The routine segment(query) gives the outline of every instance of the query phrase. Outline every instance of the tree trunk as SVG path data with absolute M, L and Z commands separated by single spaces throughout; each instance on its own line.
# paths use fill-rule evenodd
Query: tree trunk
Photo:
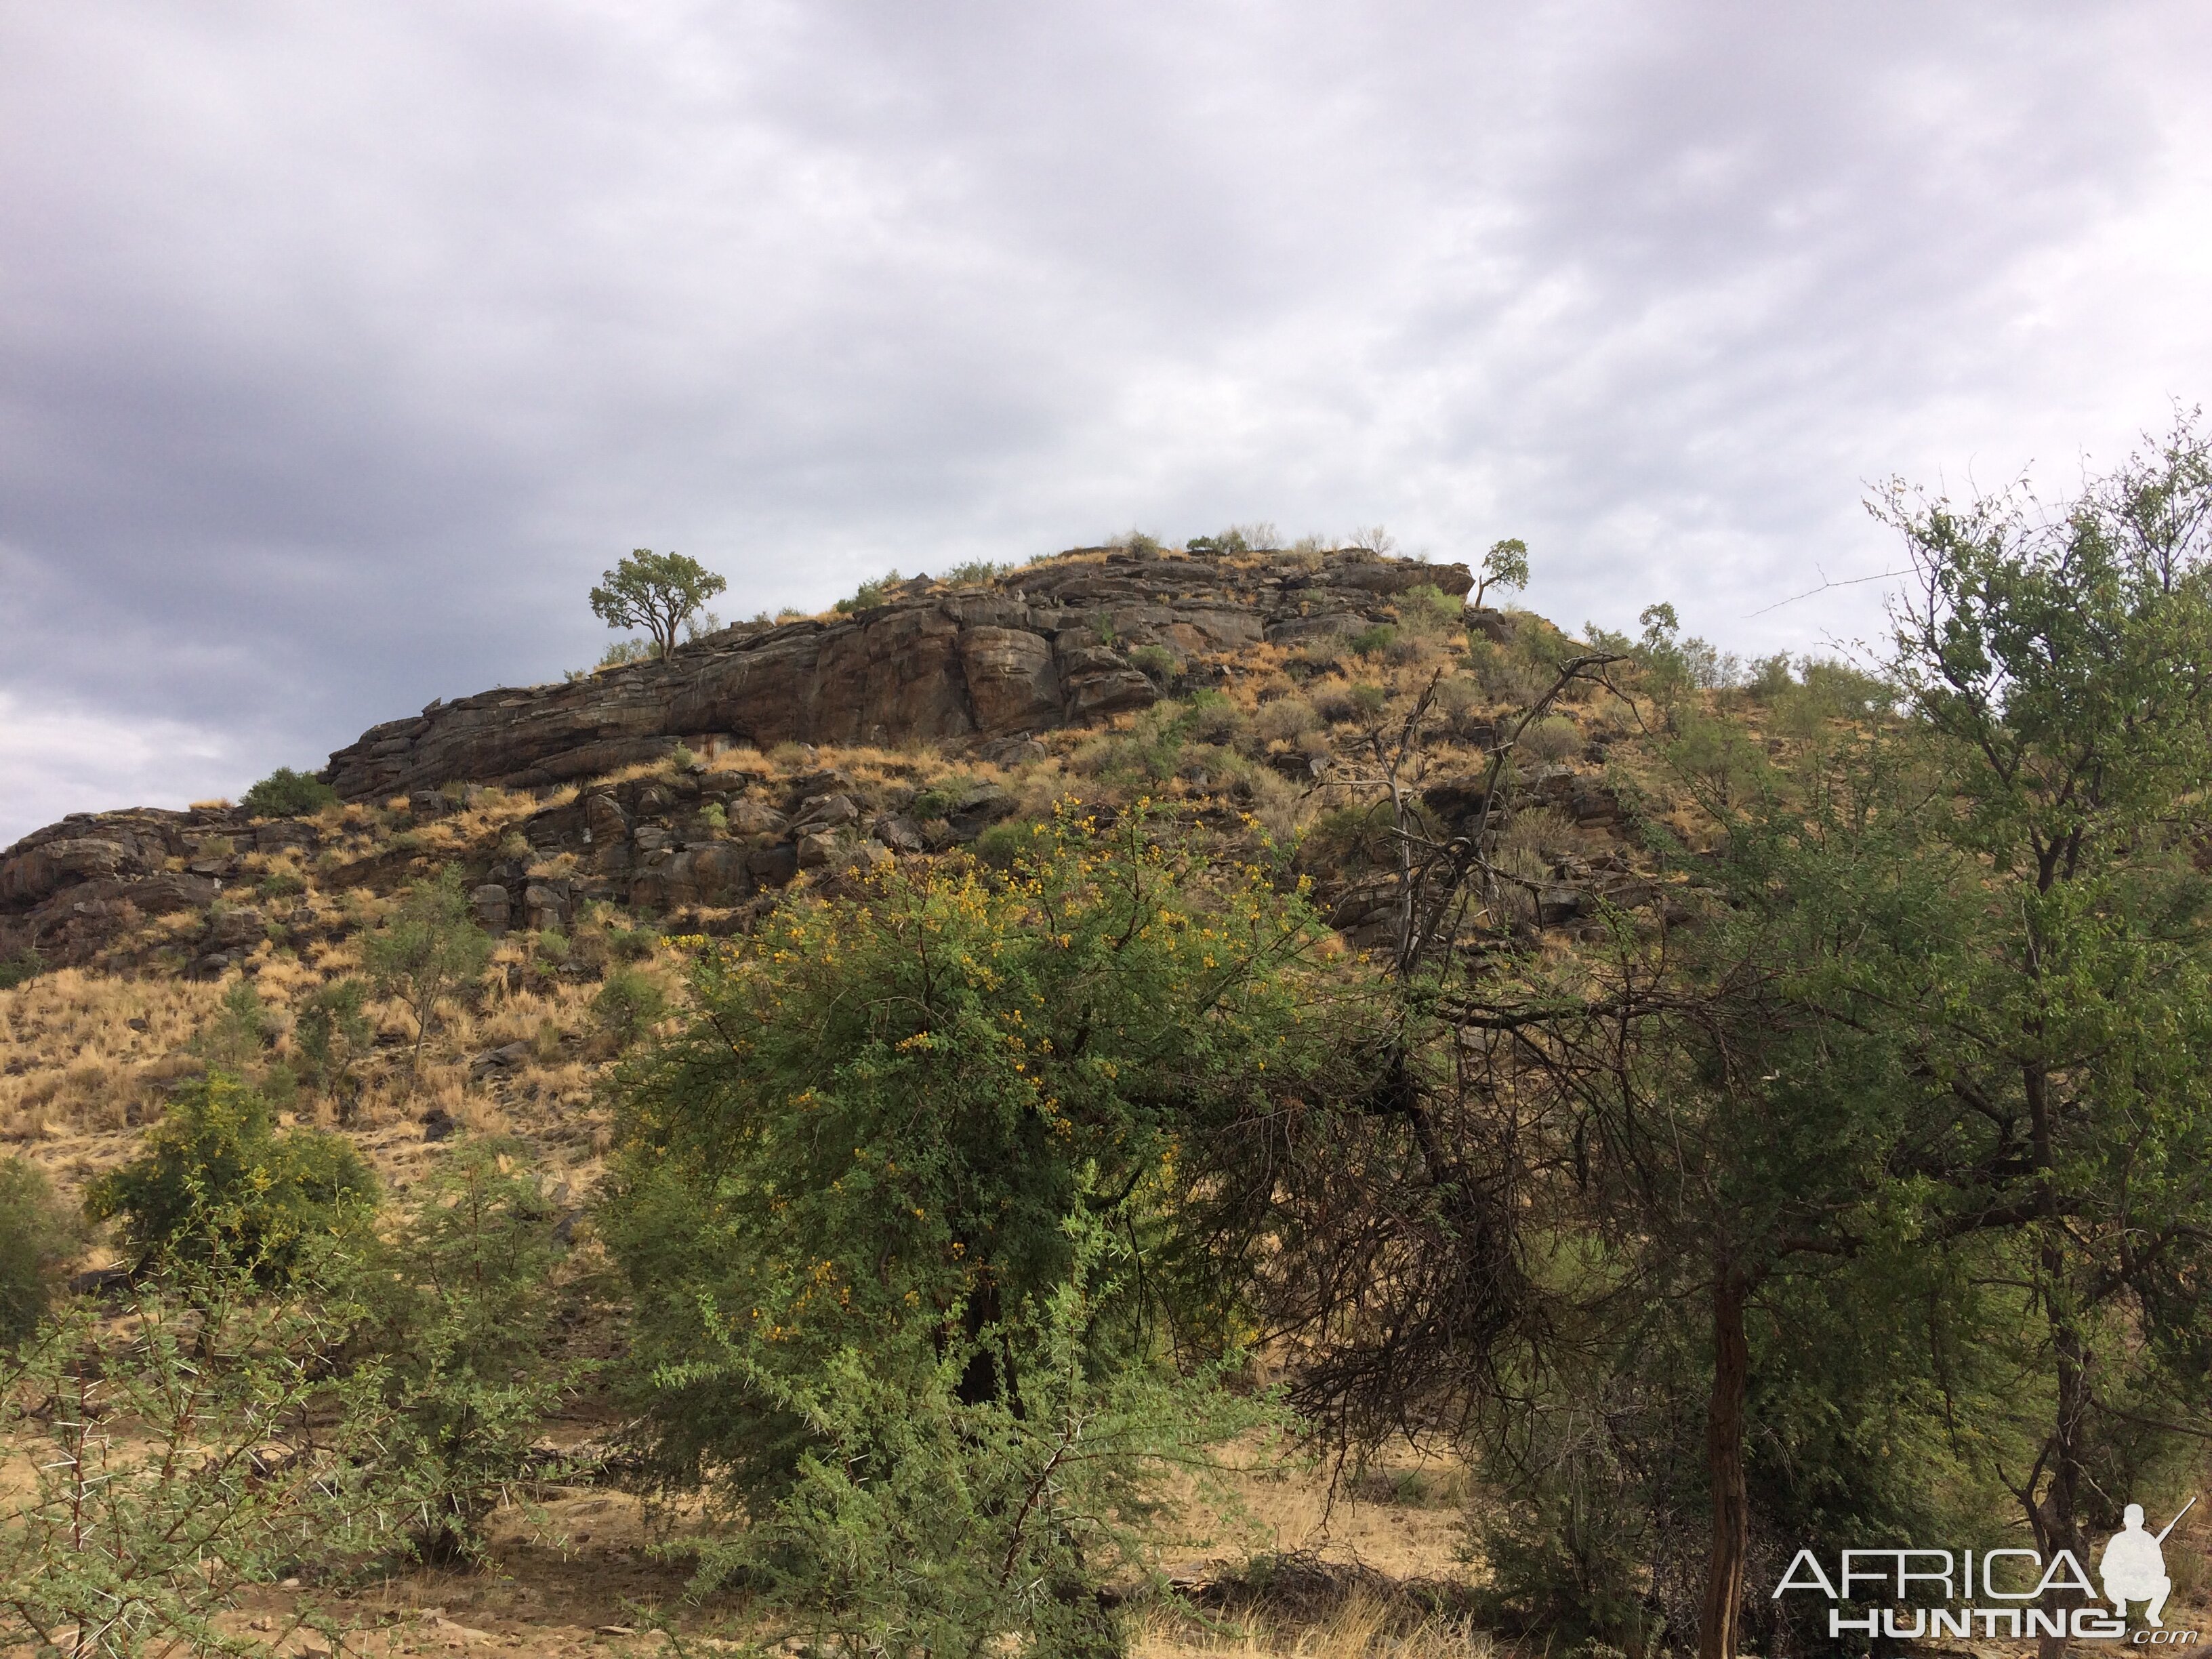
M 1743 1462 L 1744 1415 L 1748 1381 L 1748 1355 L 1744 1316 L 1749 1287 L 1743 1275 L 1724 1264 L 1717 1275 L 1713 1289 L 1714 1370 L 1709 1404 L 1706 1449 L 1711 1504 L 1711 1547 L 1698 1635 L 1698 1659 L 1735 1659 L 1748 1547 L 1747 1494 Z
M 2089 1407 L 2088 1357 L 2070 1294 L 2070 1268 L 2058 1206 L 2048 1078 L 2043 1067 L 2033 1064 L 2023 1071 L 2024 1092 L 2029 1107 L 2031 1151 L 2038 1171 L 2039 1257 L 2045 1313 L 2051 1335 L 2056 1377 L 2056 1412 L 2050 1451 L 2051 1481 L 2041 1504 L 2032 1506 L 2031 1519 L 2045 1559 L 2062 1550 L 2072 1550 L 2079 1560 L 2086 1557 L 2078 1509 L 2082 1480 L 2082 1436 Z M 2067 1638 L 2038 1637 L 2039 1659 L 2062 1659 L 2069 1644 Z M 2062 1605 L 2081 1598 L 2059 1596 Z

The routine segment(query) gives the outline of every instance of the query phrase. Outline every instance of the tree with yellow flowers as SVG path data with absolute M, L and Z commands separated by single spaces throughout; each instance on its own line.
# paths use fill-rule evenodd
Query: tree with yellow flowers
M 1258 867 L 1208 866 L 1139 811 L 1104 829 L 1068 809 L 1036 831 L 1012 868 L 888 872 L 861 898 L 791 903 L 748 939 L 702 947 L 690 1026 L 627 1073 L 609 1236 L 636 1300 L 635 1373 L 664 1474 L 708 1491 L 748 1523 L 708 1575 L 740 1568 L 818 1637 L 939 1651 L 1012 1633 L 1059 1652 L 1115 1648 L 1119 1639 L 1093 1589 L 1136 1556 L 1148 1479 L 1269 1412 L 1220 1388 L 1241 1334 L 1242 1283 L 1264 1249 L 1265 1127 L 1295 1115 L 1343 1046 L 1316 917 Z

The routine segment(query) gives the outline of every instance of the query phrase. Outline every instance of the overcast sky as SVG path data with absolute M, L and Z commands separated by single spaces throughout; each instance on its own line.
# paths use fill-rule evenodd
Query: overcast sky
M 1326 535 L 1380 521 L 1409 550 L 1464 558 L 1504 534 L 1531 544 L 1536 610 L 1621 628 L 1663 598 L 1693 630 L 1747 653 L 1878 635 L 1881 583 L 1790 596 L 1890 568 L 1895 550 L 1859 502 L 1885 477 L 1994 487 L 2027 469 L 2058 490 L 2212 389 L 2212 8 L 2175 4 L 1388 3 L 750 3 L 0 2 L 0 844 L 68 811 L 234 794 L 278 763 L 312 767 L 368 724 L 492 685 L 552 679 L 605 647 L 585 592 L 629 547 L 676 548 L 728 575 L 724 616 L 829 603 L 869 574 L 1030 556 L 1137 526 L 1173 540 L 1253 518 Z

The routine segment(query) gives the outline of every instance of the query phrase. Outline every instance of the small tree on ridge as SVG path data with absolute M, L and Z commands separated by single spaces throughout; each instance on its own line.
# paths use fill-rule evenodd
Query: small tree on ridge
M 1530 575 L 1526 543 L 1517 538 L 1503 539 L 1493 544 L 1485 555 L 1480 569 L 1477 585 L 1471 603 L 1476 608 L 1481 607 L 1486 592 L 1492 587 L 1516 591 L 1525 588 Z
M 725 591 L 727 581 L 686 556 L 637 549 L 602 575 L 602 584 L 590 591 L 591 608 L 611 628 L 643 628 L 652 635 L 662 661 L 672 656 L 680 627 L 711 598 Z

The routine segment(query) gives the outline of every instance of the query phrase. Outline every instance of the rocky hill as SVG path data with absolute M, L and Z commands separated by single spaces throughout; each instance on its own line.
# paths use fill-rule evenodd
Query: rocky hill
M 1419 706 L 1425 735 L 1395 779 L 1439 836 L 1484 823 L 1510 888 L 1463 923 L 1470 949 L 1573 950 L 1600 896 L 1662 925 L 1678 913 L 1624 816 L 1644 738 L 1635 707 L 1583 684 L 1541 721 L 1522 722 L 1574 646 L 1534 615 L 1465 609 L 1468 571 L 1354 553 L 1195 557 L 1081 549 L 969 586 L 910 582 L 866 609 L 715 633 L 655 662 L 441 703 L 363 734 L 320 773 L 339 799 L 288 817 L 222 804 L 75 814 L 0 853 L 0 1156 L 21 1155 L 69 1194 L 130 1157 L 186 1079 L 215 1069 L 243 1078 L 289 1121 L 341 1130 L 403 1202 L 467 1134 L 511 1137 L 579 1225 L 614 1138 L 606 1080 L 615 1060 L 685 1000 L 698 935 L 744 933 L 796 894 L 852 894 L 883 865 L 1011 861 L 1038 819 L 1073 797 L 1101 820 L 1146 801 L 1208 848 L 1310 888 L 1347 950 L 1390 946 L 1391 816 L 1377 812 L 1376 759 Z M 647 1516 L 634 1497 L 580 1487 L 552 1507 L 570 1542 L 559 1554 L 511 1536 L 482 1598 L 432 1574 L 392 1593 L 396 1626 L 428 1643 L 453 1608 L 535 1650 L 572 1652 L 623 1598 L 670 1597 L 683 1575 L 641 1565 Z M 1455 1572 L 1455 1510 L 1281 1494 L 1268 1485 L 1253 1498 L 1289 1550 L 1333 1551 L 1423 1582 Z M 456 875 L 492 945 L 487 969 L 415 1008 L 379 980 L 373 948 L 429 884 Z M 1493 808 L 1494 757 L 1518 733 L 1510 808 Z M 364 1025 L 336 1064 L 331 1032 L 348 995 Z
M 378 726 L 333 755 L 320 775 L 349 803 L 399 801 L 422 823 L 447 814 L 467 787 L 545 792 L 688 753 L 704 760 L 789 744 L 915 750 L 988 763 L 1042 759 L 1037 737 L 1152 707 L 1168 688 L 1218 684 L 1265 665 L 1253 653 L 1344 641 L 1392 619 L 1395 598 L 1425 586 L 1456 603 L 1472 586 L 1467 567 L 1389 559 L 1352 549 L 1310 559 L 1218 560 L 1096 548 L 1037 562 L 985 585 L 951 588 L 919 578 L 884 603 L 852 614 L 726 629 L 679 648 L 670 661 L 630 665 L 560 684 L 483 692 Z M 580 893 L 652 909 L 736 902 L 830 860 L 860 811 L 833 769 L 814 777 L 800 764 L 785 788 L 762 788 L 733 806 L 730 776 L 712 786 L 682 770 L 659 782 L 621 781 L 529 817 L 519 847 L 475 872 L 487 922 L 559 921 Z M 329 831 L 302 819 L 258 822 L 234 808 L 76 813 L 0 853 L 0 959 L 33 949 L 58 962 L 85 962 L 141 918 L 209 911 L 254 855 L 322 852 Z M 259 936 L 250 910 L 230 909 L 191 943 L 192 971 L 218 975 Z M 936 817 L 962 838 L 1013 809 L 1005 791 L 974 781 Z M 874 846 L 924 851 L 920 824 L 891 822 Z M 530 878 L 532 860 L 578 854 L 586 873 Z M 735 838 L 703 833 L 699 814 L 722 814 Z
M 210 1063 L 246 1067 L 311 1118 L 337 1109 L 309 1091 L 291 1024 L 317 995 L 364 974 L 363 944 L 415 885 L 450 871 L 498 946 L 490 975 L 438 1009 L 419 1055 L 409 1010 L 371 1000 L 375 1044 L 342 1120 L 394 1178 L 446 1123 L 520 1133 L 588 1183 L 600 1133 L 597 1082 L 618 1044 L 599 1004 L 620 975 L 643 974 L 680 1000 L 688 936 L 746 933 L 794 887 L 830 893 L 884 863 L 967 853 L 1002 862 L 1032 821 L 1073 796 L 1102 814 L 1149 799 L 1231 854 L 1294 868 L 1354 950 L 1389 943 L 1388 834 L 1372 817 L 1375 744 L 1425 695 L 1432 700 L 1421 753 L 1404 775 L 1431 827 L 1448 835 L 1482 814 L 1494 750 L 1573 647 L 1557 629 L 1527 613 L 1466 610 L 1468 569 L 1358 553 L 1197 557 L 1097 549 L 1048 557 L 981 585 L 907 584 L 866 609 L 714 633 L 656 661 L 439 704 L 340 749 L 321 774 L 341 799 L 309 813 L 270 817 L 225 804 L 75 814 L 0 853 L 0 1132 L 70 1185 L 125 1156 L 177 1078 Z M 1626 837 L 1617 790 L 1643 743 L 1634 708 L 1585 686 L 1522 738 L 1515 811 L 1486 820 L 1516 880 L 1510 900 L 1468 923 L 1486 938 L 1571 943 L 1597 897 L 1668 914 L 1649 861 Z
M 376 726 L 332 756 L 322 775 L 348 800 L 374 800 L 461 781 L 538 789 L 660 757 L 680 742 L 700 753 L 787 742 L 896 747 L 920 741 L 990 754 L 993 744 L 1150 706 L 1159 695 L 1155 678 L 1132 664 L 1133 652 L 1166 651 L 1179 669 L 1249 647 L 1352 635 L 1390 617 L 1392 597 L 1425 584 L 1458 599 L 1473 586 L 1465 565 L 1420 564 L 1346 549 L 1308 563 L 1218 560 L 1097 548 L 1035 562 L 986 586 L 951 588 L 918 578 L 886 603 L 844 617 L 729 629 L 679 649 L 672 662 L 635 665 L 563 684 L 485 692 Z

